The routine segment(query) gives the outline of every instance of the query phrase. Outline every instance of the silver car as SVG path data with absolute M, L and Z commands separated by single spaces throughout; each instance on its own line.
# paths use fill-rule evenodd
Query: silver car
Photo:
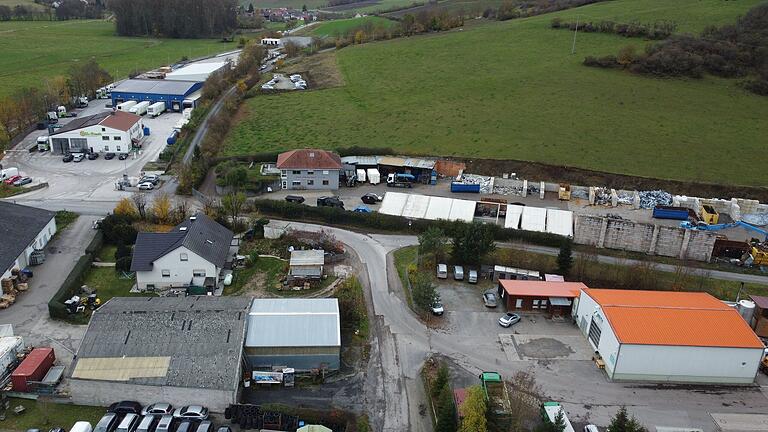
M 144 408 L 141 413 L 142 416 L 155 415 L 161 416 L 164 415 L 172 414 L 174 410 L 172 405 L 168 403 L 156 403 L 149 405 Z
M 496 294 L 491 291 L 485 291 L 487 292 L 483 293 L 483 297 L 484 305 L 487 307 L 493 308 L 497 307 L 497 305 Z
M 206 407 L 194 405 L 190 405 L 179 408 L 175 410 L 173 416 L 178 419 L 203 420 L 207 420 L 209 415 L 209 411 Z
M 507 312 L 506 314 L 499 318 L 499 324 L 503 327 L 507 328 L 517 323 L 521 320 L 520 316 L 514 313 Z

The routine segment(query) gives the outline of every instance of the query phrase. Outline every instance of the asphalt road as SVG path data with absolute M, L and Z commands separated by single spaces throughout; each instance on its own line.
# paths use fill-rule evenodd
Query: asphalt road
M 201 123 L 196 132 L 182 160 L 184 164 L 188 163 L 192 159 L 195 149 L 200 146 L 209 128 L 209 122 L 221 109 L 224 102 L 229 96 L 235 92 L 237 86 L 233 86 L 224 93 L 216 102 Z

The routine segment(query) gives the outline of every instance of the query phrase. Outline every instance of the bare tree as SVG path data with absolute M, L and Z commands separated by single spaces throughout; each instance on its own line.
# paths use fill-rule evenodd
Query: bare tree
M 131 198 L 138 213 L 140 219 L 145 220 L 146 218 L 146 208 L 147 204 L 145 195 L 137 192 L 133 194 Z

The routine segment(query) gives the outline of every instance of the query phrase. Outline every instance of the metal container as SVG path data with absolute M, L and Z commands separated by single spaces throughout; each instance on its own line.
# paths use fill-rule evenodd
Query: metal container
M 41 381 L 53 365 L 55 357 L 53 348 L 46 347 L 44 348 L 34 348 L 22 363 L 15 369 L 11 375 L 11 379 L 14 391 L 23 392 L 30 392 L 29 382 L 34 381 Z
M 755 308 L 755 303 L 750 300 L 740 300 L 737 304 L 736 309 L 749 325 L 752 326 L 752 320 Z

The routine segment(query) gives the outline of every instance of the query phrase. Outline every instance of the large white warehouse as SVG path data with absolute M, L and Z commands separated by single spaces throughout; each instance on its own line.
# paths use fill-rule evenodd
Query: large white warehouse
M 742 384 L 751 384 L 755 379 L 764 349 L 763 345 L 738 312 L 707 293 L 596 289 L 583 289 L 580 294 L 574 316 L 593 349 L 602 357 L 608 377 L 613 380 Z

